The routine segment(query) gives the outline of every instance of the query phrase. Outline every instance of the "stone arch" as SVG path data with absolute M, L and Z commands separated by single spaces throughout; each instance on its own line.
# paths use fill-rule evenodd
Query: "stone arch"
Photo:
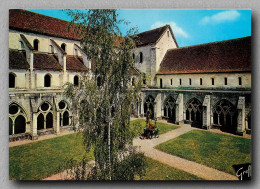
M 17 103 L 15 102 L 11 102 L 9 105 L 9 135 L 19 134 L 27 132 L 26 131 L 26 129 L 27 115 L 23 107 Z
M 176 119 L 176 101 L 173 96 L 169 95 L 165 100 L 163 105 L 164 111 L 164 117 L 170 122 L 171 122 L 175 123 Z
M 202 116 L 203 112 L 202 103 L 198 99 L 194 97 L 187 101 L 185 105 L 186 111 L 186 121 L 192 124 L 192 126 L 202 126 Z
M 45 120 L 44 119 L 44 115 L 41 113 L 40 113 L 37 118 L 37 130 L 41 130 L 44 129 L 44 124 Z
M 37 130 L 44 130 L 53 128 L 53 106 L 47 99 L 40 104 L 38 108 L 37 125 Z
M 144 112 L 146 117 L 147 113 L 151 114 L 150 115 L 150 118 L 153 119 L 154 117 L 154 113 L 155 99 L 152 95 L 148 95 L 145 99 L 144 104 Z
M 52 112 L 49 112 L 46 116 L 46 128 L 48 129 L 49 128 L 53 128 L 53 116 Z
M 60 111 L 60 124 L 61 128 L 63 126 L 68 126 L 70 123 L 70 117 L 69 108 L 70 110 L 68 102 L 66 100 L 62 100 L 58 103 L 58 107 Z
M 236 108 L 230 101 L 226 99 L 221 99 L 223 100 L 219 100 L 213 107 L 213 124 L 216 125 L 221 126 L 221 130 L 228 132 L 234 133 L 236 131 L 237 125 L 237 112 Z

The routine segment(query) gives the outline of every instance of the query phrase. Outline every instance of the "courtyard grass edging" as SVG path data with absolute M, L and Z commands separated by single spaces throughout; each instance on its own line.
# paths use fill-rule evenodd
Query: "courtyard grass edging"
M 175 155 L 185 159 L 199 163 L 231 174 L 235 176 L 235 172 L 232 165 L 247 163 L 251 163 L 251 140 L 249 139 L 216 133 L 199 130 L 193 130 L 176 138 L 170 140 L 164 143 L 155 146 L 156 149 L 160 150 L 169 154 Z

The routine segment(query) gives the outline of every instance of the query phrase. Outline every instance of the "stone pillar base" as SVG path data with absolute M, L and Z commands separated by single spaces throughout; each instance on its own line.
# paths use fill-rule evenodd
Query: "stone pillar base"
M 38 140 L 38 135 L 36 136 L 31 136 L 31 140 Z

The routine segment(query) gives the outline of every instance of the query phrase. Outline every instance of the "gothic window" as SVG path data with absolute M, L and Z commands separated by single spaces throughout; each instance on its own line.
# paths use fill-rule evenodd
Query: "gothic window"
M 171 78 L 170 82 L 171 80 L 171 85 L 173 85 L 173 80 Z
M 46 128 L 52 128 L 53 126 L 53 116 L 51 112 L 49 112 L 46 117 Z
M 15 103 L 11 103 L 13 104 L 9 105 L 9 135 L 19 134 L 21 133 L 25 133 L 26 131 L 26 115 L 24 110 L 20 106 Z
M 163 88 L 163 81 L 161 77 L 160 80 L 160 88 Z
M 150 118 L 152 118 L 153 120 L 154 116 L 154 111 L 155 99 L 150 95 L 146 97 L 144 105 L 144 111 L 145 115 L 149 114 Z
M 16 78 L 15 74 L 11 73 L 9 73 L 9 88 L 15 88 L 15 78 Z
M 60 117 L 60 124 L 61 128 L 63 126 L 68 126 L 69 124 L 69 118 L 70 120 L 69 116 L 68 107 L 67 102 L 66 102 L 62 100 L 63 101 L 60 101 L 58 105 L 60 110 L 61 110 Z
M 34 49 L 34 50 L 38 51 L 39 49 L 39 41 L 40 40 L 36 39 L 33 41 Z
M 176 119 L 175 106 L 176 108 L 175 99 L 171 96 L 170 96 L 167 98 L 166 99 L 164 103 L 164 117 L 168 119 L 169 122 L 175 123 Z
M 190 122 L 195 122 L 199 125 L 202 125 L 202 104 L 198 99 L 194 98 L 190 99 L 186 104 L 186 120 Z
M 61 47 L 66 53 L 66 44 L 64 43 L 62 43 L 61 46 Z
M 44 78 L 44 87 L 51 87 L 51 76 L 48 74 L 46 74 Z
M 140 52 L 140 63 L 144 62 L 143 61 L 143 54 L 144 53 Z
M 135 54 L 133 52 L 132 57 L 135 63 Z
M 189 80 L 189 85 L 192 85 L 192 81 L 190 77 Z
M 179 84 L 182 85 L 182 81 L 183 80 L 179 79 Z
M 37 130 L 39 130 L 53 128 L 53 115 L 52 113 L 53 109 L 51 105 L 47 102 L 43 102 L 39 107 L 38 110 L 39 114 L 37 118 Z M 60 107 L 60 104 L 59 105 Z
M 78 76 L 74 76 L 74 86 L 79 86 L 79 77 Z
M 218 103 L 217 102 L 213 108 L 213 122 L 214 124 L 222 126 L 222 130 L 229 132 L 234 132 L 236 129 L 237 116 L 237 112 L 235 107 L 232 103 L 225 99 L 222 99 L 224 100 L 220 100 Z
M 69 125 L 69 115 L 68 111 L 65 111 L 63 114 L 63 126 L 65 126 Z
M 202 78 L 200 78 L 200 85 L 202 85 Z
M 214 85 L 214 78 L 211 78 L 212 82 L 212 85 Z

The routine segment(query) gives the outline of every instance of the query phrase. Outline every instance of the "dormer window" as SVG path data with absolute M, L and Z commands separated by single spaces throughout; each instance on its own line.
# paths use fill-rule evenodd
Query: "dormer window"
M 64 43 L 62 43 L 61 46 L 61 47 L 66 53 L 66 44 Z
M 39 40 L 37 39 L 36 38 L 33 42 L 34 50 L 38 51 L 39 49 Z
M 140 63 L 144 62 L 143 61 L 143 54 L 144 53 L 140 52 Z

